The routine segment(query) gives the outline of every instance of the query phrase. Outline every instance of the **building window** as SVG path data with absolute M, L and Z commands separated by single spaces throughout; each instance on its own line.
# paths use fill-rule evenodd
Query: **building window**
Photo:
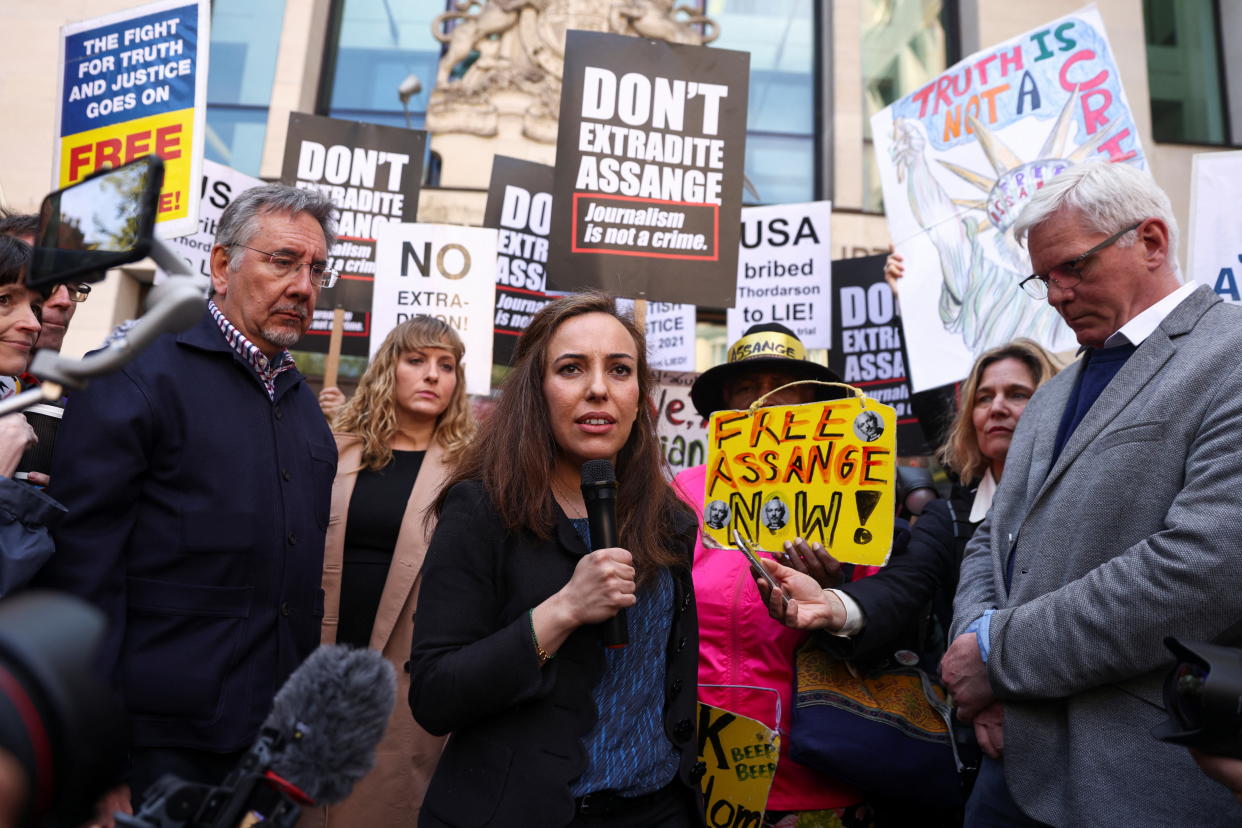
M 258 177 L 285 8 L 285 0 L 213 0 L 205 157 L 251 175 Z
M 864 139 L 863 156 L 864 172 L 862 209 L 869 212 L 883 211 L 882 190 L 870 127 L 871 117 L 900 98 L 923 86 L 960 58 L 956 44 L 955 3 L 941 0 L 861 0 L 863 125 Z
M 743 195 L 747 203 L 794 203 L 814 200 L 819 194 L 815 193 L 816 169 L 815 143 L 816 109 L 814 90 L 816 39 L 816 24 L 811 0 L 707 0 L 704 7 L 708 16 L 720 24 L 721 36 L 710 46 L 750 52 L 750 83 L 745 172 L 752 188 Z
M 1216 0 L 1144 0 L 1143 5 L 1153 137 L 1156 141 L 1207 144 L 1227 144 L 1232 140 L 1225 94 L 1225 68 L 1220 47 L 1221 17 Z
M 435 83 L 441 47 L 432 32 L 433 19 L 448 9 L 451 0 L 422 0 L 418 2 L 399 2 L 395 0 L 338 0 L 334 5 L 335 19 L 332 24 L 320 108 L 332 117 L 402 127 L 423 128 L 428 97 Z M 408 118 L 398 94 L 398 88 L 411 74 L 419 80 L 423 90 L 407 99 Z

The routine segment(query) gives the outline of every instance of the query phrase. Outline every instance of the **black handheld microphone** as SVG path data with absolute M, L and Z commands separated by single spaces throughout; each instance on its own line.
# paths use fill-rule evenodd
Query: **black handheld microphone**
M 581 468 L 581 488 L 586 506 L 592 551 L 616 546 L 618 539 L 616 516 L 617 482 L 612 463 L 604 458 L 585 462 Z M 609 648 L 620 648 L 628 645 L 628 631 L 626 611 L 623 607 L 611 618 L 602 623 L 602 636 L 604 645 Z

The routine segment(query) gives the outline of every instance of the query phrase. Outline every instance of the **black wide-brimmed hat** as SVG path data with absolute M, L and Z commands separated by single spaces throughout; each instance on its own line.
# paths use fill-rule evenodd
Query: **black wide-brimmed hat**
M 801 379 L 810 379 L 828 382 L 841 382 L 841 378 L 829 368 L 806 358 L 806 348 L 793 331 L 778 323 L 765 323 L 750 327 L 729 349 L 727 361 L 710 369 L 699 376 L 691 388 L 691 398 L 699 414 L 706 418 L 713 412 L 727 407 L 723 394 L 725 384 L 731 379 L 745 372 L 767 369 L 793 373 Z M 816 401 L 835 399 L 845 396 L 842 388 L 813 385 Z

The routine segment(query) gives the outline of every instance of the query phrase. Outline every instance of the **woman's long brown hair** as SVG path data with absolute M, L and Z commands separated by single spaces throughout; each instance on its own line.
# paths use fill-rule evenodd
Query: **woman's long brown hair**
M 677 546 L 675 526 L 683 522 L 693 522 L 693 516 L 674 492 L 662 472 L 663 462 L 655 426 L 655 410 L 652 400 L 653 379 L 647 362 L 645 334 L 630 318 L 618 314 L 613 298 L 603 293 L 587 292 L 557 298 L 536 314 L 517 344 L 514 366 L 504 382 L 499 401 L 444 486 L 434 507 L 439 516 L 449 488 L 459 481 L 480 479 L 496 513 L 510 532 L 525 530 L 544 540 L 552 536 L 558 512 L 550 489 L 559 450 L 552 431 L 543 387 L 550 340 L 563 322 L 576 316 L 599 312 L 614 317 L 622 324 L 635 342 L 639 391 L 637 416 L 628 439 L 617 456 L 619 543 L 633 554 L 641 582 L 662 566 L 690 564 L 689 556 Z

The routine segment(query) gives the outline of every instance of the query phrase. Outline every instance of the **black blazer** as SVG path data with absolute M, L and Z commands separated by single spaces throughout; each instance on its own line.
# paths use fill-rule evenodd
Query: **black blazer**
M 546 667 L 539 667 L 527 612 L 568 583 L 578 559 L 588 551 L 570 522 L 560 513 L 553 539 L 541 540 L 527 532 L 508 533 L 496 516 L 480 481 L 467 481 L 450 489 L 426 558 L 415 619 L 409 701 L 416 721 L 432 734 L 452 734 L 425 796 L 419 826 L 515 826 L 567 826 L 575 817 L 570 785 L 587 767 L 583 742 L 597 719 L 591 693 L 603 673 L 605 659 L 597 628 L 576 629 Z M 689 522 L 679 534 L 684 544 L 686 566 L 675 568 L 674 619 L 668 642 L 668 669 L 665 684 L 665 732 L 682 754 L 679 777 L 701 816 L 702 810 L 697 784 L 705 769 L 697 763 L 695 732 L 697 625 L 689 563 L 692 559 L 693 527 Z
M 841 657 L 865 662 L 887 659 L 898 649 L 909 649 L 934 655 L 937 660 L 947 644 L 941 638 L 952 619 L 952 601 L 965 544 L 974 527 L 964 521 L 970 510 L 970 500 L 954 499 L 952 506 L 961 517 L 956 521 L 948 500 L 934 500 L 929 502 L 912 530 L 903 528 L 904 521 L 898 519 L 893 552 L 888 565 L 875 574 L 838 587 L 859 603 L 865 618 L 865 626 L 859 634 L 849 639 L 826 635 L 817 638 L 825 648 Z M 939 631 L 934 637 L 926 627 L 929 607 L 939 622 Z

